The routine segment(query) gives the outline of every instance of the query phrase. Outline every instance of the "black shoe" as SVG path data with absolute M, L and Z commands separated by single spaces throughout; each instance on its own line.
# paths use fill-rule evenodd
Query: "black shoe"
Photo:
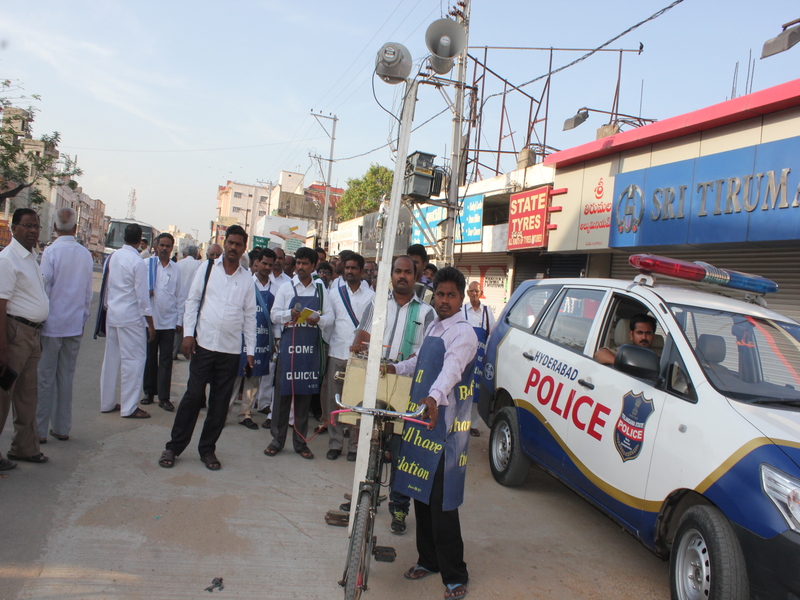
M 337 460 L 341 453 L 341 450 L 335 449 L 331 449 L 326 453 L 326 458 L 329 460 Z
M 154 398 L 150 396 L 146 397 L 144 397 L 141 401 L 140 399 L 140 404 L 145 405 L 149 405 L 154 403 Z
M 174 404 L 168 399 L 166 400 L 160 400 L 158 404 L 159 407 L 164 410 L 170 412 L 174 412 L 175 408 Z
M 262 423 L 261 427 L 269 430 L 271 427 L 271 419 L 269 418 Z
M 394 511 L 392 514 L 392 520 L 390 525 L 390 529 L 392 533 L 399 535 L 405 534 L 406 529 L 406 525 L 405 521 L 407 514 L 401 511 Z
M 357 452 L 353 451 L 349 451 L 347 455 L 347 461 L 351 462 L 355 462 L 357 457 Z
M 258 429 L 258 425 L 250 418 L 248 417 L 238 423 L 252 430 Z

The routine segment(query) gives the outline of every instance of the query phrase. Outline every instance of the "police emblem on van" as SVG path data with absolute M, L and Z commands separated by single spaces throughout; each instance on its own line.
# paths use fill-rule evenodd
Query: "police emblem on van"
M 617 450 L 624 462 L 637 458 L 640 453 L 644 440 L 646 422 L 654 410 L 653 400 L 644 398 L 643 393 L 635 394 L 630 391 L 623 396 L 622 410 L 614 431 L 614 443 Z

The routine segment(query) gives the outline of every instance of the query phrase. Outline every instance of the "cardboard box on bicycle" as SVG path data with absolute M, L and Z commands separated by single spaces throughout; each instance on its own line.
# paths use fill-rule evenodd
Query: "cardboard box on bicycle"
M 412 378 L 393 374 L 386 374 L 378 379 L 377 399 L 379 405 L 381 400 L 388 404 L 388 409 L 400 412 L 406 412 L 409 403 Z M 358 406 L 362 405 L 365 384 L 367 360 L 351 356 L 347 365 L 342 394 L 342 403 L 351 406 Z M 358 414 L 351 412 L 336 414 L 339 421 L 346 424 L 357 425 L 360 418 Z M 402 420 L 394 421 L 394 432 L 400 434 L 404 428 Z

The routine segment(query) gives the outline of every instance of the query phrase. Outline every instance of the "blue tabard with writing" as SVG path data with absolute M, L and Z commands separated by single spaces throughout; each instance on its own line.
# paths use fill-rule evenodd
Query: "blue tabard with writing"
M 251 377 L 259 377 L 268 375 L 271 356 L 271 350 L 273 341 L 270 314 L 274 301 L 274 296 L 271 291 L 272 284 L 270 283 L 265 291 L 259 290 L 258 286 L 254 283 L 256 298 L 256 347 L 254 353 L 254 366 Z M 238 376 L 246 376 L 245 367 L 247 363 L 247 355 L 243 340 L 243 350 L 240 360 Z
M 428 504 L 434 475 L 444 452 L 443 510 L 454 510 L 462 504 L 464 495 L 474 376 L 474 365 L 471 361 L 464 371 L 461 380 L 454 388 L 455 404 L 439 407 L 437 425 L 432 431 L 419 424 L 406 422 L 402 435 L 403 441 L 398 459 L 394 485 L 396 491 Z M 427 336 L 424 341 L 418 355 L 417 366 L 410 394 L 409 411 L 418 406 L 421 400 L 429 395 L 430 389 L 443 369 L 446 347 L 441 337 Z M 470 326 L 467 321 L 454 326 Z
M 305 323 L 300 325 L 286 326 L 282 335 L 280 348 L 281 356 L 281 395 L 306 395 L 319 393 L 321 376 L 321 339 L 319 327 Z M 315 284 L 315 296 L 294 296 L 289 306 L 294 309 L 298 303 L 302 307 L 317 311 L 321 310 L 321 300 L 319 294 L 319 289 Z
M 481 326 L 473 328 L 478 339 L 478 348 L 475 360 L 474 371 L 475 390 L 477 390 L 482 377 L 485 357 L 486 345 L 489 335 L 489 321 L 487 313 L 488 309 L 484 304 L 481 322 Z M 465 304 L 463 312 L 466 319 L 468 319 L 468 310 L 469 304 Z M 473 399 L 476 403 L 478 400 L 477 394 L 475 394 Z

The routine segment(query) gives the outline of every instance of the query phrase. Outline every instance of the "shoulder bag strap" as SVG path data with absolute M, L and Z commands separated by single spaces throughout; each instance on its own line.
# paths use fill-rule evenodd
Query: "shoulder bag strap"
M 209 259 L 207 269 L 204 278 L 204 283 L 200 301 L 198 306 L 196 323 L 195 326 L 194 336 L 196 339 L 197 329 L 197 323 L 199 323 L 200 313 L 203 305 L 208 283 L 213 265 L 214 264 L 213 260 Z

